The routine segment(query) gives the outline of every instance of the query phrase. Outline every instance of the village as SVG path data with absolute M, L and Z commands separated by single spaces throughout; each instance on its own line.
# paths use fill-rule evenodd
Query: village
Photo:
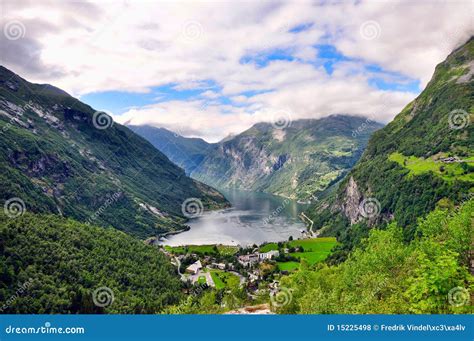
M 287 242 L 267 243 L 259 246 L 255 245 L 248 247 L 217 245 L 194 245 L 174 247 L 164 246 L 159 249 L 166 254 L 177 268 L 182 280 L 191 289 L 195 287 L 221 289 L 245 288 L 249 296 L 257 294 L 263 290 L 274 292 L 278 289 L 278 284 L 281 277 L 297 270 L 302 262 L 312 265 L 325 259 L 330 253 L 336 242 L 334 238 L 324 238 L 319 237 L 293 240 L 291 237 Z

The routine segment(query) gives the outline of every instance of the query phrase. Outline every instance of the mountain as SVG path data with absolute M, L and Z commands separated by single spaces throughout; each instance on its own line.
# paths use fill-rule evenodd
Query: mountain
M 109 115 L 95 110 L 59 89 L 49 85 L 32 84 L 0 65 L 0 191 L 2 206 L 34 212 L 55 213 L 103 226 L 111 226 L 142 238 L 171 231 L 182 230 L 186 219 L 182 211 L 182 203 L 189 198 L 198 198 L 206 208 L 220 207 L 226 203 L 222 195 L 213 189 L 186 176 L 184 172 L 148 142 L 125 127 L 112 121 Z
M 208 153 L 213 149 L 213 145 L 208 143 L 200 138 L 187 138 L 163 128 L 158 128 L 146 125 L 140 126 L 126 125 L 130 129 L 147 140 L 156 148 L 166 155 L 171 161 L 185 170 L 187 174 L 190 174 L 195 168 L 199 166 Z
M 215 145 L 211 152 L 190 173 L 193 178 L 218 188 L 236 187 L 242 189 L 261 191 L 300 200 L 308 200 L 318 193 L 325 191 L 332 184 L 338 181 L 355 163 L 362 153 L 370 135 L 383 125 L 364 118 L 340 115 L 334 115 L 326 118 L 297 120 L 285 127 L 278 127 L 268 123 L 259 123 L 238 135 L 227 139 Z
M 342 243 L 343 254 L 348 252 L 363 237 L 367 236 L 369 227 L 392 220 L 404 227 L 404 236 L 406 240 L 412 239 L 417 220 L 437 207 L 451 207 L 467 200 L 474 193 L 474 126 L 472 122 L 474 111 L 474 37 L 469 41 L 451 53 L 445 60 L 436 67 L 433 77 L 421 94 L 404 108 L 387 126 L 373 134 L 361 159 L 340 184 L 338 188 L 330 198 L 314 204 L 307 213 L 314 222 L 314 229 L 322 229 L 322 234 L 336 234 Z
M 158 313 L 166 306 L 179 303 L 183 296 L 181 292 L 182 285 L 175 268 L 164 255 L 156 247 L 148 245 L 137 239 L 113 228 L 105 228 L 84 224 L 56 215 L 32 214 L 27 212 L 13 220 L 0 211 L 0 287 L 0 313 L 53 313 L 57 314 L 86 313 Z

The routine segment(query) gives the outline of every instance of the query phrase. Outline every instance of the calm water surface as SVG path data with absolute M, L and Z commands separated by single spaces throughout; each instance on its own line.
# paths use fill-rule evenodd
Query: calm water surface
M 287 240 L 291 236 L 295 238 L 301 236 L 301 232 L 306 227 L 297 215 L 305 208 L 294 201 L 287 199 L 263 193 L 232 190 L 221 191 L 232 204 L 232 208 L 228 209 L 204 213 L 201 217 L 189 221 L 190 230 L 179 234 L 170 236 L 160 243 L 171 246 L 188 245 L 218 244 L 235 245 L 244 245 L 259 244 L 266 242 Z

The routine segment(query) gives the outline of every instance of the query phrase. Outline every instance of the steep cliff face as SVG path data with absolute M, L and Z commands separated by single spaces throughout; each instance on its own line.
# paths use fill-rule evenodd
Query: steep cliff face
M 344 195 L 343 199 L 342 210 L 344 214 L 349 220 L 351 224 L 353 224 L 359 221 L 361 216 L 359 209 L 359 205 L 362 200 L 362 194 L 359 192 L 357 184 L 352 176 L 351 176 L 347 185 Z
M 0 66 L 0 204 L 13 202 L 30 212 L 51 212 L 104 226 L 112 226 L 140 237 L 144 237 L 182 228 L 186 219 L 182 211 L 182 203 L 188 198 L 198 198 L 205 207 L 214 207 L 227 202 L 217 191 L 186 176 L 183 170 L 173 164 L 149 143 L 125 127 L 113 122 L 109 116 L 98 112 L 59 89 L 48 85 L 32 84 L 10 71 Z
M 332 196 L 313 205 L 306 213 L 315 221 L 314 228 L 323 228 L 323 234 L 335 234 L 347 245 L 354 244 L 354 240 L 365 234 L 368 227 L 395 219 L 404 229 L 406 239 L 411 238 L 416 221 L 439 205 L 452 205 L 465 201 L 474 191 L 474 127 L 472 120 L 474 113 L 474 85 L 473 78 L 474 40 L 472 37 L 468 42 L 451 53 L 444 62 L 437 66 L 432 79 L 422 93 L 385 127 L 373 134 L 361 159 L 342 182 Z
M 381 124 L 363 118 L 340 115 L 336 115 L 316 120 L 298 120 L 283 128 L 275 127 L 268 123 L 258 123 L 248 130 L 232 138 L 218 144 L 214 150 L 206 156 L 202 163 L 191 172 L 192 177 L 216 187 L 232 187 L 250 190 L 263 191 L 299 200 L 309 200 L 316 194 L 324 191 L 343 176 L 351 168 L 361 155 L 371 133 L 380 128 Z

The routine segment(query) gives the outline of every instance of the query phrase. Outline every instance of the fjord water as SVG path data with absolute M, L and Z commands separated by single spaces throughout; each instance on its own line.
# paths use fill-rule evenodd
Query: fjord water
M 201 216 L 189 221 L 190 230 L 176 235 L 169 236 L 162 244 L 171 246 L 188 245 L 220 244 L 231 245 L 245 245 L 260 244 L 266 242 L 281 241 L 288 240 L 289 237 L 298 238 L 306 227 L 298 216 L 305 206 L 294 201 L 280 197 L 258 192 L 235 190 L 220 190 L 233 206 L 228 209 L 210 212 L 206 212 Z

